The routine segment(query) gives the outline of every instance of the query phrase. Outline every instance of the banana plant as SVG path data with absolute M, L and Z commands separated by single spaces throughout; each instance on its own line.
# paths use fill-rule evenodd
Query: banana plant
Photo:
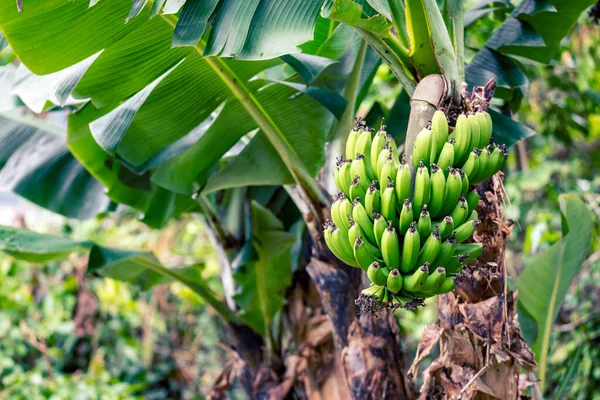
M 416 136 L 440 104 L 463 104 L 462 82 L 483 87 L 492 77 L 496 82 L 496 97 L 491 109 L 496 143 L 509 145 L 534 133 L 505 114 L 516 109 L 528 86 L 521 60 L 548 61 L 589 0 L 522 1 L 466 66 L 463 1 L 405 0 L 164 0 L 123 2 L 114 0 L 64 2 L 60 0 L 19 2 L 0 0 L 0 47 L 8 45 L 23 64 L 13 74 L 12 93 L 32 110 L 48 112 L 65 106 L 69 111 L 65 142 L 57 140 L 56 130 L 40 127 L 35 119 L 18 120 L 27 130 L 13 124 L 14 114 L 0 139 L 21 138 L 5 156 L 3 175 L 18 178 L 9 187 L 40 205 L 69 216 L 86 217 L 121 204 L 141 211 L 143 222 L 157 228 L 186 211 L 203 214 L 215 237 L 225 283 L 234 281 L 235 290 L 226 290 L 227 300 L 206 291 L 197 275 L 163 269 L 150 256 L 103 249 L 88 243 L 72 246 L 90 250 L 90 270 L 138 283 L 178 279 L 207 300 L 232 328 L 235 345 L 251 372 L 249 378 L 267 364 L 282 381 L 281 316 L 286 289 L 293 284 L 291 266 L 296 259 L 312 279 L 324 310 L 332 321 L 334 337 L 342 353 L 362 356 L 343 360 L 345 374 L 332 374 L 340 397 L 361 397 L 369 387 L 375 397 L 409 398 L 411 392 L 400 368 L 402 360 L 394 319 L 357 318 L 352 301 L 360 288 L 360 272 L 337 262 L 326 249 L 319 225 L 326 220 L 330 201 L 316 176 L 326 160 L 325 143 L 348 134 L 356 111 L 380 61 L 386 63 L 404 90 L 395 110 L 411 107 L 404 150 L 410 152 Z M 52 137 L 55 152 L 62 157 L 40 191 L 33 190 L 32 180 L 41 175 L 44 155 L 16 147 L 40 149 L 31 138 Z M 15 254 L 29 254 L 30 248 L 8 246 L 22 233 L 10 231 L 1 247 Z M 71 247 L 48 248 L 49 254 L 64 255 Z M 383 338 L 388 345 L 375 352 L 370 344 Z M 33 159 L 34 154 L 40 161 L 31 167 L 13 160 Z M 251 398 L 257 395 L 250 381 L 243 384 Z M 303 216 L 310 240 L 299 227 Z M 372 375 L 384 377 L 373 389 Z M 29 244 L 47 240 L 36 236 Z M 83 184 L 84 190 L 66 195 Z

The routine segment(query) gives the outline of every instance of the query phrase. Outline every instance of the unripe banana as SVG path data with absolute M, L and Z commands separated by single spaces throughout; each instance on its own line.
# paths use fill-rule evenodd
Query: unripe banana
M 474 221 L 475 220 L 479 220 L 479 216 L 476 210 L 473 210 L 471 214 L 469 215 L 468 220 Z
M 490 165 L 495 172 L 499 171 L 504 163 L 508 154 L 507 149 L 505 145 L 501 145 L 494 148 L 490 157 Z
M 454 221 L 452 217 L 450 216 L 446 216 L 441 222 L 439 225 L 440 235 L 442 240 L 443 240 L 451 236 L 454 229 Z
M 363 235 L 371 244 L 377 244 L 376 238 L 374 232 L 374 228 L 373 223 L 369 217 L 363 205 L 356 199 L 352 204 L 352 217 L 359 226 Z
M 359 266 L 354 257 L 351 251 L 349 254 L 347 251 L 349 244 L 343 242 L 339 235 L 340 230 L 335 227 L 330 223 L 323 232 L 326 244 L 331 251 L 338 259 L 347 264 L 353 267 L 358 268 Z M 339 242 L 340 246 L 337 246 Z
M 389 133 L 386 137 L 386 142 L 391 150 L 392 152 L 392 157 L 396 167 L 397 169 L 399 165 L 400 164 L 399 159 L 398 149 L 395 141 L 392 136 Z
M 373 214 L 374 222 L 374 233 L 376 238 L 377 244 L 377 246 L 381 248 L 381 239 L 384 232 L 387 227 L 387 224 L 384 218 L 379 213 L 375 213 Z
M 367 174 L 366 167 L 366 163 L 364 158 L 364 154 L 357 153 L 356 158 L 352 162 L 350 171 L 352 176 L 359 176 L 359 184 L 364 192 L 369 188 L 369 184 L 370 180 Z M 364 200 L 364 196 L 360 198 Z
M 418 231 L 417 231 L 415 222 L 412 222 L 404 238 L 402 249 L 402 254 L 400 266 L 400 269 L 404 275 L 409 272 L 415 268 L 419 254 L 420 244 L 420 239 Z
M 468 204 L 465 198 L 461 195 L 459 201 L 452 212 L 451 212 L 450 216 L 455 224 L 459 225 L 466 221 L 468 217 Z
M 421 213 L 420 214 L 419 219 L 417 223 L 417 229 L 419 233 L 421 242 L 424 243 L 431 233 L 432 229 L 432 225 L 431 218 L 426 205 L 424 205 Z
M 453 166 L 455 159 L 455 139 L 451 139 L 445 143 L 439 156 L 437 160 L 437 166 L 441 169 L 445 176 L 449 175 L 448 174 L 449 168 Z
M 361 292 L 363 295 L 371 297 L 375 296 L 383 290 L 383 287 L 378 285 L 373 284 L 367 288 L 363 289 Z
M 414 215 L 411 201 L 408 199 L 406 199 L 403 204 L 400 214 L 399 227 L 399 231 L 401 235 L 405 235 L 414 219 Z
M 486 112 L 477 112 L 475 115 L 479 123 L 480 129 L 480 141 L 477 147 L 481 148 L 488 145 L 492 136 L 492 127 L 491 118 L 487 119 L 490 115 Z
M 346 159 L 353 159 L 356 154 L 355 149 L 357 141 L 359 137 L 362 132 L 362 128 L 357 124 L 352 130 L 349 135 L 346 144 L 345 153 Z
M 429 208 L 431 216 L 434 218 L 438 216 L 444 204 L 445 194 L 446 179 L 444 174 L 442 170 L 438 168 L 437 164 L 431 164 L 430 187 L 431 185 L 430 192 Z
M 410 198 L 411 186 L 411 176 L 410 169 L 403 155 L 401 163 L 397 171 L 395 184 L 396 198 L 398 209 L 400 209 L 404 203 L 404 201 Z
M 418 213 L 420 213 L 423 205 L 429 203 L 430 197 L 430 178 L 428 169 L 425 166 L 421 160 L 415 176 L 415 183 L 413 201 L 414 212 L 416 213 L 416 217 L 418 217 Z
M 434 269 L 432 273 L 430 274 L 425 282 L 421 288 L 421 292 L 428 293 L 433 293 L 440 289 L 446 277 L 446 273 L 445 268 L 439 267 Z
M 370 157 L 371 166 L 373 171 L 379 176 L 377 165 L 379 155 L 384 148 L 386 143 L 386 136 L 385 127 L 386 126 L 382 125 L 379 131 L 375 135 L 373 139 L 371 144 Z
M 350 198 L 354 199 L 356 198 L 360 198 L 363 202 L 366 194 L 359 182 L 362 178 L 358 175 L 357 174 L 351 182 L 349 192 Z
M 412 155 L 412 164 L 415 170 L 422 164 L 429 164 L 429 160 L 431 151 L 432 139 L 432 132 L 430 128 L 426 127 L 421 130 L 418 134 L 416 138 L 414 147 Z
M 452 258 L 455 254 L 456 249 L 457 245 L 454 237 L 450 237 L 441 244 L 439 253 L 436 258 L 432 263 L 432 267 L 446 266 L 446 265 Z
M 385 162 L 382 168 L 380 173 L 379 178 L 380 185 L 384 185 L 388 183 L 394 179 L 397 173 L 397 171 L 392 157 L 388 157 Z
M 466 194 L 466 199 L 468 204 L 469 214 L 471 214 L 475 209 L 478 205 L 480 199 L 480 195 L 475 189 Z
M 459 171 L 451 167 L 446 183 L 444 199 L 444 204 L 441 211 L 438 215 L 447 215 L 453 210 L 457 203 L 460 197 L 462 190 L 462 182 Z
M 388 226 L 385 230 L 381 239 L 381 248 L 383 259 L 387 267 L 392 270 L 397 269 L 400 265 L 400 247 L 397 233 L 391 223 L 389 221 Z
M 457 245 L 456 252 L 457 255 L 466 255 L 467 257 L 466 262 L 473 260 L 479 257 L 483 252 L 484 248 L 483 244 L 479 243 L 469 243 L 465 244 Z
M 349 196 L 350 192 L 349 193 L 350 185 L 352 179 L 350 171 L 351 165 L 351 160 L 343 159 L 341 160 L 337 171 L 339 183 L 338 188 L 348 196 Z
M 381 170 L 382 170 L 386 160 L 389 158 L 393 158 L 393 153 L 391 148 L 387 144 L 384 148 L 380 153 L 377 160 L 377 177 L 381 176 Z M 387 181 L 383 182 L 379 181 L 380 185 L 380 188 L 382 188 L 382 185 L 385 185 Z
M 448 275 L 455 275 L 461 272 L 467 259 L 468 255 L 456 255 L 451 258 L 451 259 L 445 266 L 447 276 Z
M 441 246 L 441 240 L 439 231 L 437 226 L 427 239 L 423 245 L 419 254 L 416 265 L 421 265 L 427 262 L 431 264 L 436 258 L 438 256 Z
M 462 168 L 462 169 L 471 182 L 476 177 L 479 170 L 479 150 L 474 147 L 472 152 L 470 152 L 468 157 Z
M 456 122 L 456 126 L 453 132 L 448 136 L 455 139 L 454 158 L 454 165 L 461 166 L 463 165 L 468 156 L 469 151 L 470 137 L 470 128 L 469 123 L 466 116 L 463 114 L 458 117 Z
M 394 269 L 389 273 L 386 284 L 388 290 L 394 293 L 398 293 L 402 288 L 403 282 L 403 277 L 399 270 L 398 269 Z
M 342 183 L 340 179 L 340 167 L 343 160 L 344 160 L 343 157 L 341 157 L 336 159 L 336 168 L 334 172 L 334 178 L 336 185 L 336 187 L 342 190 Z
M 445 144 L 448 140 L 448 122 L 445 114 L 441 111 L 437 110 L 432 117 L 431 126 L 432 131 L 435 138 L 436 147 L 436 154 L 439 156 Z M 431 159 L 430 162 L 437 162 L 437 156 L 435 159 Z
M 331 218 L 335 225 L 341 228 L 345 227 L 344 220 L 342 217 L 342 213 L 340 210 L 343 198 L 344 200 L 346 195 L 341 194 L 341 198 L 339 194 L 333 197 L 334 201 L 331 206 Z
M 468 191 L 470 186 L 469 178 L 467 176 L 463 171 L 459 169 L 458 171 L 461 178 L 462 185 L 461 194 L 465 195 Z
M 380 200 L 381 202 L 380 192 L 377 188 L 377 181 L 373 181 L 369 187 L 365 195 L 365 205 L 364 205 L 368 215 L 372 220 L 372 214 L 380 209 Z
M 451 291 L 455 288 L 455 284 L 453 278 L 451 277 L 446 277 L 444 281 L 440 287 L 436 292 L 436 294 L 443 294 L 447 293 Z
M 372 263 L 377 261 L 376 257 L 370 252 L 361 237 L 359 236 L 356 241 L 354 245 L 354 256 L 359 266 L 365 271 L 367 271 L 369 267 Z
M 455 229 L 454 233 L 457 244 L 459 244 L 463 242 L 472 236 L 479 221 L 475 220 L 473 221 L 469 221 L 461 225 Z
M 364 239 L 366 237 L 365 233 L 358 223 L 354 219 L 350 219 L 350 226 L 346 234 L 343 231 L 341 235 L 346 235 L 347 237 L 346 241 L 350 244 L 354 244 L 359 237 L 360 237 L 364 243 L 364 245 L 369 252 L 374 256 L 378 258 L 382 256 L 380 248 L 377 246 Z
M 375 262 L 371 263 L 367 271 L 367 275 L 370 280 L 376 285 L 383 286 L 387 285 L 388 275 L 389 275 L 389 271 L 386 272 L 386 268 L 375 261 Z
M 429 264 L 424 264 L 413 273 L 411 275 L 404 277 L 403 284 L 404 290 L 411 292 L 416 292 L 420 291 L 420 290 L 427 279 L 429 275 Z
M 467 120 L 469 123 L 470 133 L 469 144 L 469 148 L 476 147 L 480 147 L 480 140 L 481 136 L 479 123 L 475 114 L 471 114 L 467 116 Z
M 486 147 L 481 150 L 479 155 L 478 168 L 478 172 L 476 176 L 473 181 L 474 185 L 491 177 L 496 171 L 491 164 L 490 150 Z
M 396 202 L 395 195 L 394 182 L 390 181 L 384 190 L 381 197 L 381 214 L 385 219 L 387 221 L 391 221 L 396 228 L 398 225 L 398 217 L 396 209 Z
M 369 181 L 377 179 L 377 177 L 372 166 L 371 159 L 372 129 L 365 129 L 360 135 L 358 139 L 355 147 L 355 151 L 357 154 L 359 153 L 364 155 L 364 164 L 367 176 Z

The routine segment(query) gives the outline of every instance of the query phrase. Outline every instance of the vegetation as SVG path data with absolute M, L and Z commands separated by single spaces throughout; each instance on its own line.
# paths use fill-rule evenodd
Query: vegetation
M 512 398 L 516 396 L 593 399 L 597 394 L 598 258 L 600 97 L 598 28 L 586 14 L 593 0 L 509 1 L 358 0 L 198 1 L 22 1 L 0 0 L 0 185 L 65 218 L 61 225 L 39 226 L 31 221 L 0 227 L 1 271 L 0 299 L 2 331 L 0 385 L 7 398 L 135 397 L 350 398 L 414 398 L 420 393 L 435 398 L 460 394 Z M 473 257 L 457 259 L 455 277 L 445 278 L 449 263 L 430 289 L 402 291 L 371 261 L 400 266 L 408 282 L 420 257 L 403 267 L 400 260 L 408 239 L 369 243 L 382 255 L 364 257 L 327 240 L 345 221 L 334 216 L 349 179 L 339 179 L 344 167 L 370 179 L 369 169 L 335 159 L 345 154 L 357 114 L 377 129 L 384 119 L 393 155 L 388 175 L 396 175 L 404 152 L 408 180 L 417 183 L 410 206 L 427 204 L 423 174 L 435 174 L 417 161 L 435 158 L 427 141 L 437 134 L 442 117 L 465 157 L 447 165 L 461 168 L 470 181 L 463 194 L 473 194 L 465 215 L 443 200 L 437 215 L 479 220 L 476 230 L 462 234 Z M 469 147 L 487 148 L 489 142 L 466 146 L 475 133 L 463 123 L 471 112 L 488 112 L 493 126 L 489 157 L 497 149 L 508 158 L 480 176 L 469 162 Z M 368 278 L 384 289 L 376 294 L 401 308 L 370 307 L 361 292 Z M 401 234 L 410 223 L 386 201 L 380 184 L 380 212 Z M 369 215 L 355 215 L 362 236 L 368 235 Z M 429 254 L 437 231 L 433 227 L 426 245 Z M 368 184 L 355 208 L 365 207 Z M 347 188 L 350 203 L 355 186 Z

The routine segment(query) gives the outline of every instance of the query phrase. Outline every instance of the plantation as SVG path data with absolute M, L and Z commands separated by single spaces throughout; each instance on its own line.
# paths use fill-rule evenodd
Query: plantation
M 599 395 L 600 203 L 600 4 L 592 0 L 437 0 L 0 0 L 0 252 L 0 398 L 418 399 L 596 399 Z

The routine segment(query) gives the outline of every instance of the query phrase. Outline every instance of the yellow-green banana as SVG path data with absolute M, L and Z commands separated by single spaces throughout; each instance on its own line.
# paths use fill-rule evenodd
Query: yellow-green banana
M 446 182 L 444 201 L 441 212 L 437 215 L 447 215 L 453 210 L 457 203 L 460 197 L 462 190 L 462 181 L 459 173 L 457 169 L 451 168 Z
M 389 133 L 386 137 L 386 142 L 391 150 L 392 152 L 392 157 L 394 161 L 396 168 L 399 166 L 399 160 L 398 149 L 395 141 L 392 136 Z
M 403 286 L 404 290 L 411 292 L 416 292 L 420 291 L 420 290 L 427 279 L 429 275 L 429 264 L 425 264 L 420 267 L 413 273 L 410 275 L 405 277 L 403 281 Z
M 355 126 L 350 133 L 346 142 L 345 155 L 347 159 L 353 159 L 356 154 L 355 149 L 356 143 L 359 137 L 362 132 L 362 128 L 358 125 Z
M 346 159 L 341 159 L 339 162 L 338 168 L 336 172 L 338 177 L 336 183 L 338 184 L 338 188 L 348 196 L 349 196 L 350 183 L 352 179 L 350 171 L 351 165 L 351 161 Z
M 357 262 L 361 269 L 367 271 L 369 267 L 372 263 L 377 261 L 376 257 L 370 252 L 361 237 L 359 236 L 354 244 L 354 256 Z
M 354 200 L 352 204 L 352 217 L 359 226 L 363 235 L 372 245 L 377 243 L 374 231 L 373 223 L 369 217 L 367 212 L 362 204 L 358 200 Z
M 458 170 L 461 177 L 462 186 L 461 193 L 464 195 L 468 192 L 470 185 L 469 179 L 465 173 L 461 170 L 460 169 Z
M 377 186 L 377 181 L 373 181 L 369 187 L 365 195 L 365 203 L 364 205 L 368 215 L 369 215 L 370 219 L 374 219 L 372 217 L 373 212 L 380 210 L 380 192 Z
M 397 227 L 398 225 L 398 217 L 396 209 L 396 202 L 395 195 L 394 182 L 390 181 L 383 191 L 381 198 L 381 214 L 385 219 L 387 221 L 392 221 L 393 225 Z
M 415 143 L 413 150 L 412 157 L 412 164 L 415 170 L 421 165 L 424 164 L 428 165 L 431 151 L 432 139 L 432 132 L 430 128 L 426 127 L 421 130 L 418 134 L 416 138 Z
M 486 147 L 481 149 L 479 156 L 478 167 L 478 171 L 476 177 L 471 181 L 476 184 L 490 177 L 496 172 L 491 165 L 490 154 L 488 147 Z
M 400 209 L 404 203 L 404 201 L 410 198 L 411 186 L 411 176 L 410 169 L 403 155 L 401 163 L 397 171 L 395 184 L 396 198 L 398 209 Z
M 490 141 L 492 134 L 492 125 L 490 115 L 486 112 L 477 112 L 475 115 L 479 123 L 480 129 L 480 141 L 477 147 L 481 148 L 488 145 Z
M 385 230 L 387 227 L 387 223 L 383 217 L 379 213 L 375 213 L 373 214 L 374 222 L 374 232 L 377 243 L 377 246 L 381 248 L 381 239 Z
M 448 123 L 445 113 L 437 109 L 432 118 L 431 125 L 431 129 L 435 138 L 436 147 L 436 154 L 439 155 L 448 139 Z M 435 159 L 431 159 L 430 162 L 437 162 L 437 156 Z
M 350 244 L 355 243 L 358 238 L 361 237 L 367 250 L 375 257 L 380 258 L 381 256 L 381 251 L 379 247 L 371 243 L 367 240 L 364 240 L 365 236 L 366 236 L 359 224 L 354 221 L 354 219 L 350 219 L 350 227 L 346 233 L 342 233 L 342 235 L 346 235 L 347 237 L 346 241 Z
M 456 122 L 456 126 L 453 132 L 448 136 L 455 139 L 454 156 L 454 165 L 460 166 L 464 163 L 468 156 L 469 151 L 470 137 L 470 125 L 467 119 L 466 115 L 462 114 L 458 118 Z
M 483 253 L 484 247 L 481 243 L 469 243 L 465 244 L 457 245 L 456 252 L 457 255 L 467 255 L 467 262 L 475 259 L 479 257 Z
M 352 176 L 359 176 L 359 184 L 364 192 L 369 188 L 369 184 L 370 180 L 367 174 L 366 169 L 366 163 L 364 158 L 364 154 L 357 153 L 356 158 L 352 162 L 350 171 Z
M 385 185 L 394 180 L 397 173 L 395 165 L 392 157 L 388 157 L 385 162 L 380 172 L 379 179 L 380 185 Z
M 349 194 L 351 199 L 359 198 L 363 201 L 364 201 L 365 195 L 366 193 L 360 184 L 361 177 L 357 174 L 352 181 L 350 185 Z
M 413 198 L 413 202 L 414 212 L 416 213 L 416 217 L 418 217 L 418 213 L 420 213 L 423 205 L 429 203 L 430 195 L 430 178 L 428 168 L 421 162 L 416 172 L 415 179 L 414 193 Z
M 475 229 L 479 222 L 477 219 L 473 221 L 468 221 L 455 229 L 454 233 L 457 244 L 460 244 L 472 236 L 475 230 Z
M 455 139 L 451 139 L 446 142 L 443 146 L 442 150 L 436 162 L 437 166 L 441 169 L 445 176 L 449 175 L 448 174 L 449 168 L 453 166 L 455 158 Z
M 444 267 L 438 267 L 433 270 L 423 285 L 420 290 L 425 293 L 432 293 L 440 289 L 446 277 L 446 272 Z
M 432 164 L 431 167 L 430 183 L 431 189 L 430 187 L 429 211 L 432 218 L 434 218 L 438 216 L 443 207 L 445 198 L 445 194 L 446 178 L 442 170 L 438 168 L 437 164 Z
M 379 153 L 379 155 L 377 159 L 377 168 L 376 172 L 378 177 L 381 176 L 381 170 L 382 170 L 386 160 L 389 158 L 393 158 L 393 154 L 392 150 L 389 146 L 387 143 L 383 150 Z M 379 181 L 380 185 L 380 188 L 383 188 L 383 185 L 385 185 L 387 181 L 383 182 Z
M 366 172 L 369 181 L 377 179 L 377 177 L 372 166 L 371 159 L 372 129 L 365 129 L 360 135 L 357 141 L 355 148 L 355 153 L 364 155 L 364 165 Z
M 455 288 L 455 284 L 453 278 L 451 277 L 446 277 L 444 281 L 440 287 L 436 292 L 436 294 L 443 294 L 447 293 L 451 291 Z
M 438 255 L 440 251 L 441 245 L 441 240 L 439 231 L 437 227 L 434 230 L 424 243 L 420 251 L 417 261 L 417 265 L 421 265 L 427 262 L 431 263 L 435 260 Z
M 479 151 L 477 148 L 473 148 L 473 151 L 470 152 L 468 157 L 466 161 L 462 167 L 462 169 L 469 179 L 471 181 L 476 177 L 479 170 Z
M 400 234 L 405 235 L 411 224 L 414 220 L 414 215 L 411 201 L 408 199 L 406 199 L 403 204 L 400 214 L 399 225 L 399 230 Z
M 478 192 L 475 189 L 466 194 L 466 199 L 468 204 L 469 214 L 471 214 L 479 204 L 480 196 Z
M 490 165 L 495 172 L 499 171 L 504 163 L 508 154 L 507 149 L 505 145 L 501 145 L 495 147 L 490 156 Z
M 334 201 L 331 206 L 330 215 L 331 213 L 331 219 L 335 225 L 341 228 L 345 227 L 344 220 L 342 216 L 341 206 L 342 200 L 346 198 L 342 193 L 340 198 L 339 194 L 333 197 Z
M 387 285 L 387 283 L 389 272 L 386 267 L 381 265 L 376 261 L 371 263 L 367 271 L 367 275 L 370 280 L 376 285 L 383 286 Z
M 380 130 L 374 136 L 371 144 L 370 155 L 370 159 L 372 171 L 376 173 L 377 176 L 379 176 L 377 165 L 377 160 L 378 162 L 379 155 L 384 148 L 386 143 L 386 137 L 387 133 L 385 131 L 385 127 L 386 126 L 382 125 Z
M 466 221 L 469 215 L 468 210 L 468 204 L 465 198 L 461 195 L 457 204 L 452 212 L 451 212 L 450 216 L 455 224 L 459 225 Z
M 429 236 L 432 230 L 432 224 L 430 214 L 428 210 L 426 205 L 424 205 L 419 217 L 417 224 L 417 229 L 419 233 L 421 242 L 424 243 Z
M 403 273 L 407 273 L 414 269 L 416 265 L 419 254 L 420 244 L 420 239 L 419 234 L 417 230 L 415 222 L 412 222 L 404 237 L 404 240 L 402 248 L 402 253 L 400 265 L 400 269 Z
M 450 237 L 441 244 L 439 253 L 436 258 L 432 263 L 432 267 L 446 266 L 446 265 L 451 259 L 455 254 L 456 249 L 457 245 L 454 237 Z
M 351 246 L 339 235 L 341 230 L 336 227 L 331 223 L 323 232 L 325 239 L 327 245 L 334 255 L 343 262 L 353 267 L 358 268 L 359 266 L 354 257 Z
M 443 240 L 451 236 L 454 229 L 454 221 L 452 217 L 450 216 L 446 216 L 441 222 L 438 226 L 440 231 L 441 239 Z
M 480 140 L 481 136 L 479 123 L 475 114 L 470 114 L 467 116 L 467 120 L 469 123 L 470 133 L 469 144 L 469 148 L 480 147 Z
M 398 269 L 394 269 L 388 274 L 386 285 L 388 290 L 394 293 L 399 293 L 402 288 L 403 281 L 403 277 L 399 270 Z
M 400 247 L 397 233 L 391 223 L 388 223 L 388 226 L 385 230 L 381 239 L 381 248 L 383 259 L 386 265 L 389 268 L 393 270 L 398 268 L 400 265 Z
M 466 261 L 468 257 L 468 255 L 454 255 L 449 262 L 447 262 L 445 267 L 447 276 L 448 275 L 455 275 L 461 272 Z

